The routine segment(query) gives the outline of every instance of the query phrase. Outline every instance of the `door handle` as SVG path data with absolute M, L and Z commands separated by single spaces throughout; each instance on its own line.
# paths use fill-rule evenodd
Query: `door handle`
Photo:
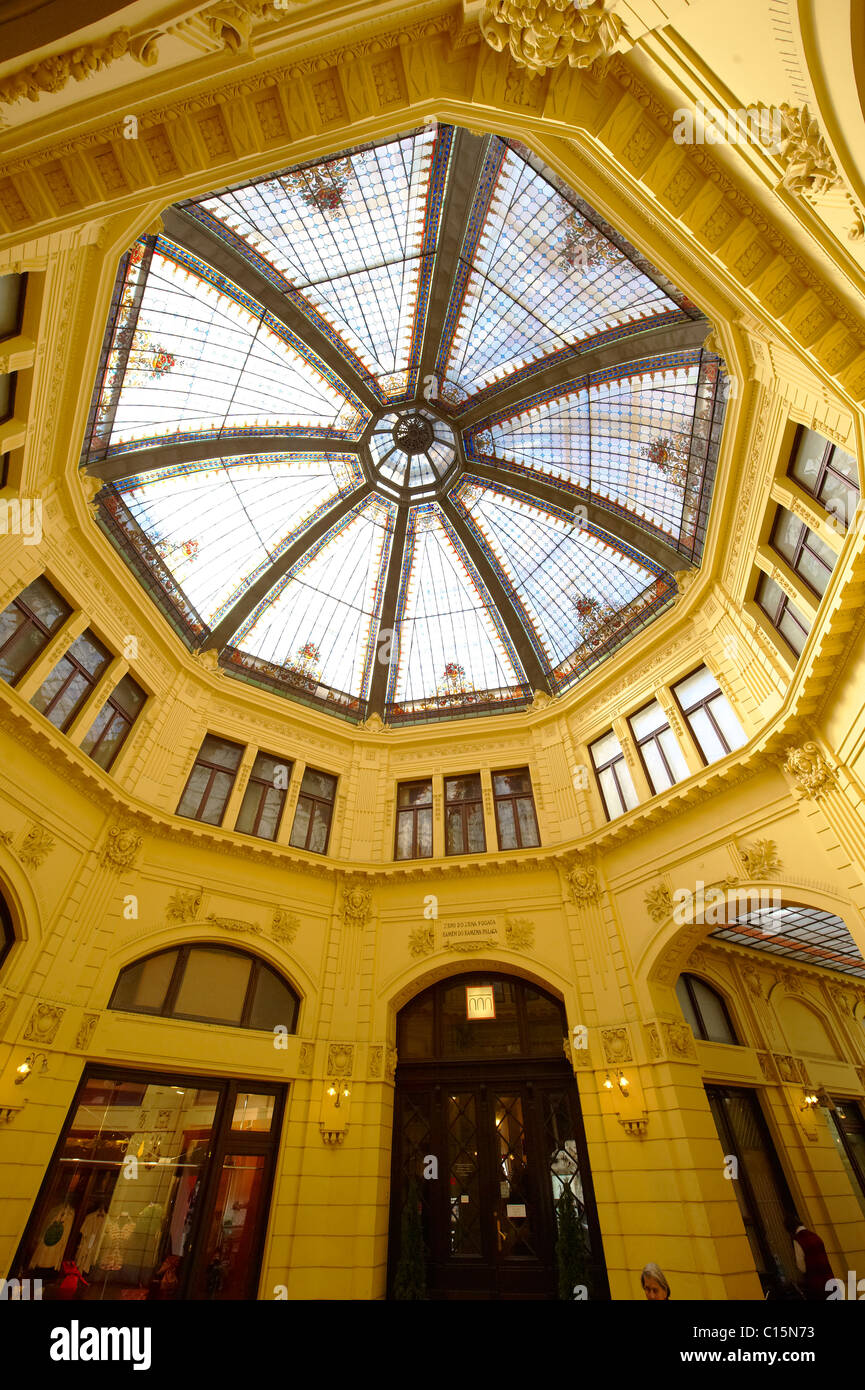
M 501 1229 L 498 1212 L 494 1208 L 494 1216 L 497 1234 L 498 1252 L 500 1253 L 506 1238 L 505 1234 Z

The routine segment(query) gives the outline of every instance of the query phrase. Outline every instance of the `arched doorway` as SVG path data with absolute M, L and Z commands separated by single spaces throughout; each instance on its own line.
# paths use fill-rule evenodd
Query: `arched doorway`
M 389 1288 L 392 1296 L 400 1267 L 403 1220 L 416 1181 L 426 1255 L 427 1295 L 437 1299 L 548 1299 L 558 1297 L 556 1202 L 568 1187 L 576 1199 L 582 1249 L 581 1271 L 576 1277 L 592 1299 L 609 1296 L 578 1090 L 561 1045 L 568 1029 L 562 1004 L 535 985 L 507 975 L 471 973 L 450 978 L 417 995 L 398 1015 L 396 1088 L 390 1221 Z

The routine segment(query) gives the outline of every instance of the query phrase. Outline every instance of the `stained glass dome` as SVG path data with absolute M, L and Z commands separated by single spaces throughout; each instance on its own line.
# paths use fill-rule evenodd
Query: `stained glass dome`
M 675 572 L 700 564 L 727 394 L 723 365 L 701 346 L 710 326 L 697 308 L 535 155 L 515 142 L 446 125 L 428 126 L 168 208 L 160 233 L 143 236 L 121 260 L 85 438 L 81 467 L 101 481 L 95 510 L 102 527 L 190 648 L 215 651 L 226 673 L 356 721 L 376 713 L 392 724 L 524 708 L 538 690 L 554 696 L 570 687 L 670 605 L 677 591 Z

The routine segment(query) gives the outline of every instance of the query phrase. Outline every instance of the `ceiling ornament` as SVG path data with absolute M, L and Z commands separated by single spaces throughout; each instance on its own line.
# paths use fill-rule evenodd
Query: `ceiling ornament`
M 754 879 L 763 879 L 776 877 L 781 873 L 782 865 L 778 852 L 777 843 L 771 839 L 760 839 L 749 845 L 742 846 L 739 851 L 747 877 Z
M 799 794 L 807 799 L 818 799 L 827 792 L 837 787 L 837 775 L 817 743 L 813 740 L 805 742 L 800 748 L 788 747 L 786 759 L 783 765 L 784 771 L 793 776 Z
M 579 5 L 573 0 L 487 0 L 481 19 L 481 31 L 488 44 L 499 53 L 507 48 L 514 62 L 534 75 L 542 75 L 566 62 L 573 68 L 588 68 L 597 63 L 601 72 L 615 48 L 623 32 L 622 20 L 610 11 L 617 0 L 597 0 L 593 3 Z
M 796 197 L 814 199 L 841 187 L 854 213 L 854 221 L 848 232 L 849 240 L 860 240 L 865 234 L 865 223 L 862 210 L 852 196 L 836 166 L 833 156 L 821 132 L 817 120 L 811 116 L 807 106 L 796 107 L 782 102 L 780 106 L 781 136 L 778 149 L 778 157 L 784 168 L 782 186 Z

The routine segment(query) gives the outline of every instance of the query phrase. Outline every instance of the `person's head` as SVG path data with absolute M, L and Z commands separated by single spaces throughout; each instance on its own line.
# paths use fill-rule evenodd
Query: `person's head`
M 666 1278 L 657 1264 L 649 1263 L 644 1268 L 641 1274 L 641 1282 L 645 1297 L 649 1300 L 668 1300 L 670 1296 L 670 1287 Z

